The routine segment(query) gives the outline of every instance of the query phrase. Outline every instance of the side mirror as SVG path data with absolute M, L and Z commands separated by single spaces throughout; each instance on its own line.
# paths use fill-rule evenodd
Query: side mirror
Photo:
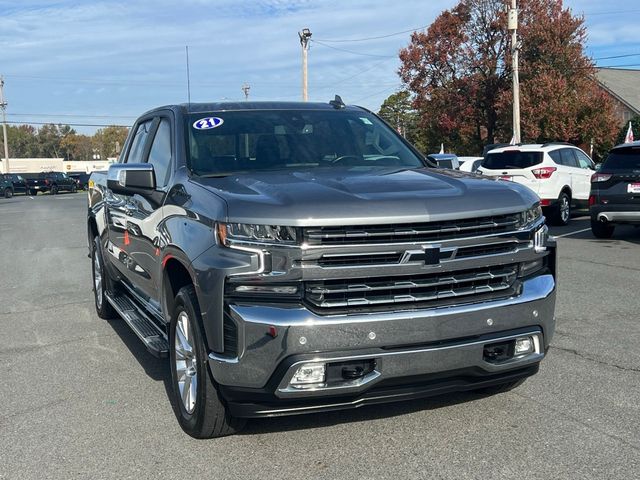
M 107 177 L 107 186 L 113 193 L 117 194 L 134 195 L 132 194 L 147 195 L 154 191 L 156 187 L 155 176 L 153 165 L 148 163 L 132 163 L 130 164 L 114 164 L 109 166 Z
M 601 163 L 596 163 L 593 168 L 596 172 L 599 171 L 602 165 Z

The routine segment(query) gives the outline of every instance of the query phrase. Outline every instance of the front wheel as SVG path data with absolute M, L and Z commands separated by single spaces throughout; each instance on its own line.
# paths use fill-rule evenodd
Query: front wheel
M 56 195 L 58 192 L 58 187 L 54 185 L 54 186 L 51 187 L 50 191 L 51 195 Z
M 7 198 L 11 198 L 13 196 L 13 192 L 10 188 L 6 188 L 4 191 L 4 197 Z
M 99 238 L 97 235 L 93 240 L 91 253 L 92 265 L 93 287 L 95 305 L 98 316 L 103 319 L 111 319 L 116 318 L 117 314 L 106 298 L 107 291 L 107 287 L 109 283 L 109 278 L 104 265 Z
M 593 234 L 596 238 L 603 239 L 608 239 L 612 238 L 614 232 L 615 226 L 608 223 L 598 221 L 591 219 L 591 229 Z
M 77 191 L 77 187 L 76 185 L 72 185 L 71 189 L 71 193 L 76 193 Z
M 189 435 L 195 438 L 210 438 L 226 436 L 239 431 L 244 425 L 244 420 L 232 417 L 219 394 L 208 366 L 207 349 L 205 344 L 199 307 L 193 286 L 186 286 L 181 289 L 175 299 L 175 306 L 170 325 L 170 357 L 173 392 L 173 407 L 180 426 Z

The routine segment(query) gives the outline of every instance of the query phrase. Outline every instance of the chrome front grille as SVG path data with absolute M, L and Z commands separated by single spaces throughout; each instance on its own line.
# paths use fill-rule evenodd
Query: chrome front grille
M 519 226 L 520 214 L 510 214 L 457 220 L 412 224 L 372 225 L 341 227 L 317 227 L 304 229 L 304 240 L 309 245 L 335 245 L 348 244 L 430 242 L 479 236 L 498 234 L 515 230 Z
M 516 284 L 518 269 L 518 264 L 509 264 L 471 269 L 387 278 L 370 278 L 330 280 L 305 283 L 305 300 L 313 307 L 320 309 L 346 309 L 377 306 L 398 306 L 426 302 L 435 307 L 439 302 L 455 299 L 459 304 L 474 300 L 480 295 L 487 299 L 512 295 L 516 292 Z

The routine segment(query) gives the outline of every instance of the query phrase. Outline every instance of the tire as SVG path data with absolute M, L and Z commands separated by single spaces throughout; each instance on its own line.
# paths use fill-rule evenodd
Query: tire
M 71 193 L 76 193 L 77 191 L 77 187 L 76 185 L 72 185 L 71 189 Z
M 475 390 L 475 392 L 483 394 L 490 395 L 502 393 L 507 392 L 516 388 L 523 384 L 527 378 L 523 378 L 517 380 L 496 385 Z
M 91 255 L 92 273 L 94 300 L 97 315 L 103 319 L 110 319 L 117 318 L 117 314 L 111 305 L 106 299 L 106 295 L 109 290 L 111 283 L 104 265 L 99 237 L 95 236 L 93 240 Z M 97 272 L 99 275 L 99 279 L 97 279 Z
M 605 222 L 601 222 L 593 219 L 591 219 L 591 229 L 593 234 L 596 238 L 603 239 L 608 239 L 612 238 L 615 228 L 615 226 Z
M 178 421 L 184 432 L 195 438 L 214 438 L 234 434 L 244 426 L 246 420 L 232 417 L 219 393 L 208 366 L 207 351 L 205 344 L 200 311 L 193 286 L 189 285 L 180 289 L 175 299 L 175 305 L 170 326 L 170 357 L 172 384 L 172 404 Z
M 50 192 L 51 195 L 56 195 L 58 192 L 58 187 L 54 185 L 54 186 L 51 187 Z
M 29 194 L 32 196 L 37 196 L 37 190 L 31 189 L 33 190 L 29 190 Z
M 7 199 L 12 197 L 13 196 L 13 192 L 11 188 L 6 188 L 4 191 L 4 197 L 7 198 Z
M 559 197 L 557 206 L 553 210 L 551 217 L 551 224 L 559 226 L 564 226 L 568 224 L 570 219 L 571 213 L 571 199 L 569 195 L 565 192 L 561 192 Z

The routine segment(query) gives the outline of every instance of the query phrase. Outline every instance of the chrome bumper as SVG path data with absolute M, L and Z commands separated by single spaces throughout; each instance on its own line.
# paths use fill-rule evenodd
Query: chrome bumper
M 273 305 L 229 305 L 230 315 L 238 328 L 239 349 L 237 358 L 227 358 L 211 353 L 209 357 L 210 368 L 216 381 L 222 385 L 237 388 L 262 389 L 267 388 L 280 397 L 299 396 L 300 392 L 287 392 L 285 385 L 293 367 L 285 363 L 294 356 L 303 356 L 306 362 L 312 359 L 337 359 L 345 357 L 374 358 L 378 362 L 375 374 L 366 381 L 354 385 L 350 392 L 359 392 L 382 380 L 474 367 L 490 372 L 503 371 L 520 368 L 540 361 L 552 337 L 555 325 L 555 281 L 553 275 L 547 274 L 524 281 L 522 293 L 517 297 L 478 304 L 408 311 L 326 316 L 319 316 L 301 306 Z M 540 332 L 541 343 L 539 351 L 534 355 L 498 365 L 484 361 L 482 356 L 483 342 L 477 342 L 478 337 L 512 331 L 521 329 L 525 332 Z M 325 393 L 302 392 L 304 396 L 321 395 Z M 433 346 L 441 341 L 446 347 Z

